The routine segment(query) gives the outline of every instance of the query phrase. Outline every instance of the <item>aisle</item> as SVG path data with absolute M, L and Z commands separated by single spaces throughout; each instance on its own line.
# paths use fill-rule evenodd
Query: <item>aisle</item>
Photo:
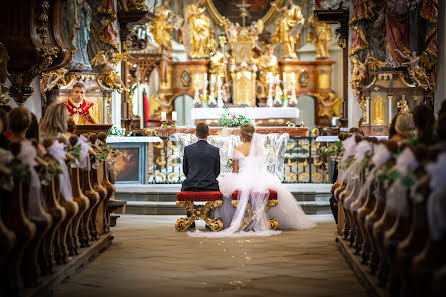
M 118 219 L 118 226 L 112 228 L 115 238 L 111 247 L 72 279 L 68 281 L 55 291 L 54 297 L 87 296 L 126 297 L 141 296 L 261 296 L 367 296 L 365 292 L 335 246 L 334 235 L 335 226 L 333 222 L 320 223 L 315 229 L 304 231 L 289 231 L 277 236 L 262 238 L 238 238 L 212 239 L 190 238 L 184 233 L 176 232 L 173 226 L 176 216 L 141 216 L 125 215 Z

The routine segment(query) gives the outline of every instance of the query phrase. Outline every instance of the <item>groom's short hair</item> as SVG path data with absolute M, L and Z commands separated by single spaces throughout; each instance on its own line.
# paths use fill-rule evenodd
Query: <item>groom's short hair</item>
M 209 128 L 207 124 L 203 123 L 198 123 L 196 127 L 196 131 L 197 135 L 200 139 L 206 139 L 209 133 Z

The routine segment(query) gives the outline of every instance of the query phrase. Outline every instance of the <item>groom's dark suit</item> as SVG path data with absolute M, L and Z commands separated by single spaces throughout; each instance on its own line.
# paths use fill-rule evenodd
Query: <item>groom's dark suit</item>
M 183 161 L 183 171 L 186 178 L 183 182 L 182 187 L 182 191 L 219 191 L 218 183 L 216 179 L 220 173 L 220 157 L 218 148 L 210 144 L 205 140 L 199 140 L 199 141 L 191 145 L 185 147 Z

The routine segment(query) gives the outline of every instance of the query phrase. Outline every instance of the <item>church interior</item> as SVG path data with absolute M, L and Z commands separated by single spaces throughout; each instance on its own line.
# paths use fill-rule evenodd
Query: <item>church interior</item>
M 85 296 L 355 296 L 391 297 L 446 296 L 446 153 L 446 1 L 439 0 L 13 0 L 2 1 L 0 19 L 0 297 Z M 243 191 L 235 187 L 226 194 L 221 181 L 229 176 L 243 176 L 242 159 L 234 157 L 254 135 L 262 135 L 262 167 L 281 187 L 265 189 L 262 200 L 255 201 L 254 189 L 244 205 Z M 217 173 L 220 190 L 185 190 L 184 186 L 191 173 L 186 150 L 204 139 L 218 150 Z M 292 194 L 293 202 L 316 227 L 289 228 L 278 214 L 284 191 Z M 266 230 L 277 236 L 265 236 L 250 229 L 257 223 L 255 205 L 260 203 Z M 231 223 L 216 214 L 227 205 L 235 214 Z M 225 236 L 240 211 L 243 221 L 230 236 Z M 246 126 L 254 131 L 247 137 Z

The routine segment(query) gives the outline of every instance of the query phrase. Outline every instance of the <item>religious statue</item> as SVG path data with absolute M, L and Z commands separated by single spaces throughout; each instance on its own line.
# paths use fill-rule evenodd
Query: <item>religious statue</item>
M 397 103 L 397 107 L 399 108 L 399 112 L 402 113 L 410 113 L 410 110 L 408 106 L 407 102 L 405 98 L 405 95 L 403 95 L 401 99 Z
M 226 70 L 228 61 L 226 56 L 219 50 L 218 49 L 216 45 L 214 45 L 213 49 L 210 56 L 210 68 L 209 73 L 214 74 L 216 78 L 220 77 L 222 81 L 225 81 L 226 75 Z
M 117 30 L 115 26 L 116 14 L 115 0 L 102 0 L 97 9 L 98 12 L 106 16 L 101 22 L 101 27 L 98 31 L 98 36 L 100 40 L 106 44 L 110 45 L 117 51 L 119 51 L 120 47 L 118 39 L 118 34 Z
M 342 101 L 343 101 L 341 97 L 336 97 L 334 93 L 330 93 L 326 94 L 315 94 L 313 95 L 317 98 L 318 104 L 318 114 L 319 118 L 327 118 L 330 122 L 333 117 L 338 117 L 340 116 L 340 112 Z
M 332 34 L 331 25 L 328 24 L 322 21 L 317 20 L 316 15 L 311 15 L 308 20 L 310 31 L 308 37 L 309 42 L 313 41 L 315 46 L 316 52 L 316 59 L 321 58 L 329 58 L 330 56 L 328 51 L 328 47 L 330 42 L 332 38 Z
M 76 124 L 94 124 L 98 122 L 93 116 L 92 110 L 94 107 L 94 103 L 85 101 L 85 97 L 86 89 L 82 83 L 77 83 L 73 85 L 72 97 L 62 102 L 62 104 L 66 107 L 68 111 L 70 116 Z
M 372 101 L 372 112 L 373 110 L 372 117 L 372 124 L 375 125 L 384 125 L 386 124 L 385 117 L 385 104 L 384 99 L 380 96 L 376 96 Z
M 92 71 L 87 52 L 87 47 L 90 37 L 91 9 L 86 0 L 70 0 L 64 3 L 63 12 L 64 19 L 63 26 L 65 39 L 69 45 L 70 48 L 74 51 L 71 63 L 67 65 L 67 69 L 74 71 Z
M 405 58 L 410 61 L 402 63 L 401 65 L 408 65 L 408 72 L 411 76 L 415 83 L 426 90 L 431 89 L 431 87 L 429 79 L 424 68 L 419 65 L 420 61 L 420 57 L 416 55 L 416 54 L 415 50 L 411 55 L 405 55 L 402 53 L 397 49 L 395 49 L 401 56 Z
M 275 77 L 279 72 L 278 62 L 277 58 L 274 54 L 275 47 L 273 44 L 269 44 L 265 46 L 265 48 L 264 53 L 259 57 L 257 61 L 257 65 L 260 71 L 260 82 L 266 84 L 267 82 L 267 77 L 268 73 L 271 73 L 272 77 Z
M 124 84 L 121 79 L 119 74 L 115 71 L 117 64 L 121 62 L 126 60 L 129 52 L 121 53 L 114 53 L 110 59 L 107 59 L 105 55 L 105 51 L 101 51 L 91 60 L 92 66 L 98 66 L 103 76 L 98 78 L 102 83 L 111 88 L 116 89 L 119 93 L 126 89 Z
M 154 39 L 160 47 L 160 51 L 167 50 L 170 56 L 172 49 L 172 44 L 171 40 L 172 40 L 171 34 L 173 29 L 172 21 L 174 17 L 172 12 L 168 6 L 170 1 L 164 1 L 163 4 L 156 9 L 155 17 L 151 23 L 152 26 L 151 29 Z
M 397 52 L 403 52 L 409 48 L 408 39 L 409 39 L 408 35 L 407 26 L 408 23 L 407 18 L 408 10 L 406 0 L 386 0 L 378 12 L 378 17 L 374 24 L 374 27 L 379 28 L 383 28 L 386 47 L 386 62 L 388 62 L 391 67 L 398 67 L 404 62 L 404 57 Z
M 191 58 L 205 58 L 209 57 L 209 50 L 210 26 L 210 20 L 204 13 L 206 9 L 200 6 L 198 1 L 195 2 L 186 6 L 186 20 L 183 40 L 188 53 Z
M 279 12 L 285 15 L 277 21 L 276 28 L 276 33 L 272 37 L 272 41 L 282 43 L 284 46 L 284 57 L 296 59 L 297 58 L 296 51 L 296 47 L 299 43 L 300 38 L 300 34 L 305 21 L 299 6 L 294 4 L 292 0 L 288 0 L 289 3 L 288 7 L 283 7 L 279 9 L 275 3 L 271 3 L 271 6 L 275 8 Z
M 356 57 L 353 55 L 351 55 L 350 58 L 353 64 L 351 72 L 351 86 L 354 91 L 354 92 L 357 97 L 360 93 L 359 89 L 365 80 L 365 72 L 369 58 L 368 54 L 364 63 L 363 63 Z

